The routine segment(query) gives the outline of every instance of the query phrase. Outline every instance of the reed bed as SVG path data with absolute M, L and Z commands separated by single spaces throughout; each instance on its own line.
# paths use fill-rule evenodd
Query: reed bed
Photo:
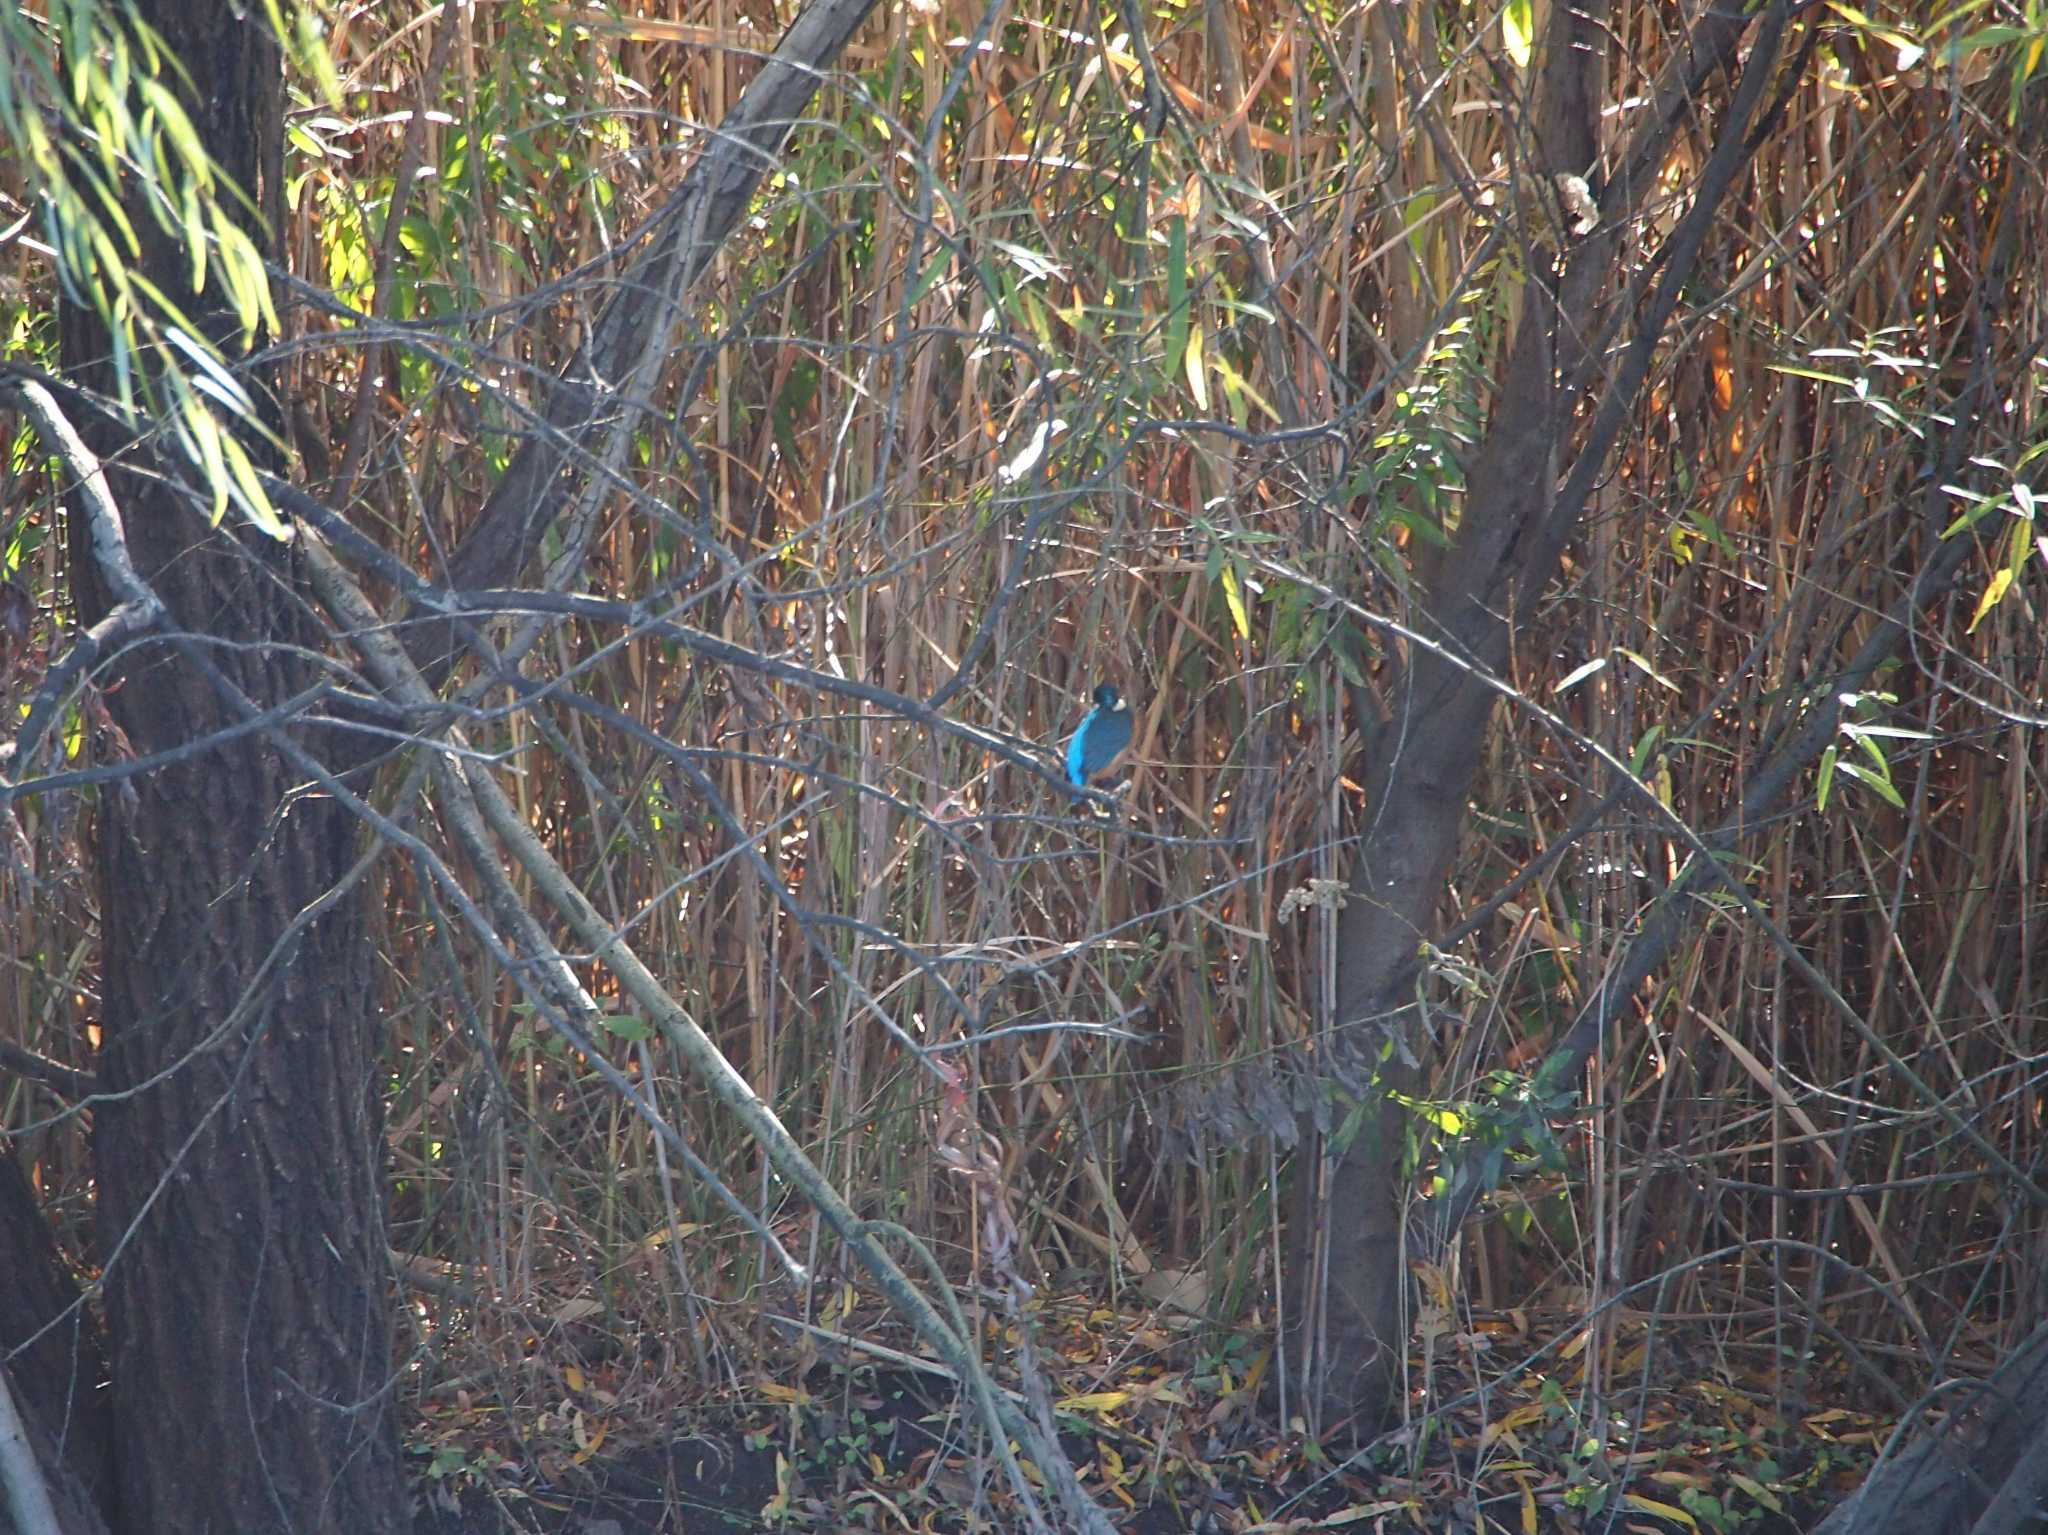
M 1173 111 L 1149 127 L 1124 13 L 1064 4 L 989 13 L 938 0 L 892 7 L 859 36 L 714 279 L 591 543 L 582 584 L 608 596 L 662 595 L 681 619 L 801 667 L 943 704 L 949 719 L 1041 753 L 1045 776 L 880 707 L 691 658 L 655 636 L 560 624 L 527 663 L 541 690 L 483 732 L 530 822 L 860 1208 L 920 1232 L 968 1283 L 1000 1203 L 1041 1292 L 1151 1312 L 1190 1295 L 1211 1341 L 1270 1327 L 1288 1088 L 1282 1067 L 1330 1021 L 1334 913 L 1299 893 L 1344 877 L 1361 815 L 1351 684 L 1370 694 L 1382 643 L 1343 622 L 1340 598 L 1412 621 L 1412 569 L 1459 524 L 1461 450 L 1484 425 L 1534 208 L 1509 102 L 1527 90 L 1500 13 L 1447 6 L 1270 12 L 1217 0 L 1142 13 Z M 1725 819 L 1742 779 L 1969 502 L 1926 516 L 1923 439 L 1970 355 L 1962 318 L 2001 219 L 2045 245 L 2038 151 L 1994 50 L 1900 65 L 1886 40 L 1830 13 L 1784 83 L 1784 109 L 1710 247 L 1560 581 L 1512 665 L 1516 687 L 1627 761 L 1696 827 Z M 287 242 L 296 273 L 390 323 L 351 325 L 301 305 L 284 335 L 306 481 L 425 570 L 467 525 L 531 400 L 602 303 L 614 252 L 678 179 L 794 8 L 640 0 L 622 6 L 392 4 L 336 14 L 330 37 L 349 107 L 298 112 Z M 1646 1277 L 1678 1336 L 1802 1403 L 1866 1377 L 1910 1398 L 1928 1356 L 1991 1357 L 2040 1308 L 2041 1223 L 1737 913 L 1718 912 L 1649 990 L 1557 1127 L 1564 1160 L 1505 1189 L 1432 1294 L 1470 1320 L 1528 1307 L 1571 1318 Z M 821 1278 L 799 1294 L 576 1056 L 533 1025 L 514 985 L 394 856 L 381 894 L 394 1242 L 410 1279 L 414 1395 L 485 1388 L 526 1409 L 559 1396 L 563 1370 L 605 1366 L 619 1421 L 754 1388 L 812 1345 L 770 1315 L 850 1328 L 875 1318 L 764 1162 L 621 1004 L 607 1047 Z M 1811 784 L 1743 852 L 1757 898 L 1889 1047 L 2023 1169 L 2041 1165 L 2048 747 L 2038 564 L 1975 612 L 2032 504 L 2010 499 L 2041 440 L 2043 281 L 2033 262 L 2010 273 L 1994 355 L 2007 406 L 1981 425 L 1970 487 L 2005 504 L 1971 529 L 1985 553 L 1845 737 L 1823 809 Z M 1425 983 L 1445 1020 L 1429 1103 L 1454 1107 L 1533 1067 L 1684 855 L 1647 817 L 1613 812 L 1578 831 L 1604 780 L 1577 743 L 1504 706 L 1477 782 L 1465 852 L 1427 927 L 1447 932 L 1532 860 L 1562 848 L 1543 876 L 1433 959 Z M 5 936 L 11 1041 L 82 1069 L 92 1063 L 94 907 L 81 869 L 91 803 L 53 799 L 24 812 L 35 883 L 16 870 Z M 1115 818 L 1071 807 L 1052 766 L 1097 680 L 1118 682 L 1138 710 L 1130 780 Z M 0 1103 L 82 1255 L 90 1196 L 81 1120 L 47 1121 L 18 1081 Z M 1610 126 L 1656 75 L 1686 19 L 1673 5 L 1624 0 L 1612 12 Z M 1717 107 L 1708 99 L 1639 240 L 1646 252 L 1681 211 Z M 1632 1378 L 1627 1326 L 1589 1351 L 1594 1386 Z M 11 573 L 62 602 L 55 538 Z M 951 1103 L 885 1022 L 963 1073 Z M 619 718 L 688 749 L 695 784 Z M 946 1151 L 985 1146 L 995 1175 L 960 1177 Z M 393 242 L 384 238 L 406 154 L 418 157 Z M 48 279 L 16 251 L 22 293 Z

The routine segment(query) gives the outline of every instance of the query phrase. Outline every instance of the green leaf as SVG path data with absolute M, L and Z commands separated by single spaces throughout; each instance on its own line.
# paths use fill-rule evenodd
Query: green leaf
M 1189 298 L 1188 247 L 1187 225 L 1184 217 L 1176 217 L 1170 220 L 1168 229 L 1166 347 L 1164 367 L 1169 380 L 1179 373 L 1189 340 L 1191 309 Z
M 952 263 L 953 253 L 950 248 L 941 248 L 914 286 L 907 301 L 906 307 L 913 307 L 925 298 L 947 273 Z
M 1826 810 L 1838 755 L 1838 749 L 1832 744 L 1823 751 L 1819 766 L 1816 799 L 1816 809 L 1822 812 Z
M 1859 781 L 1871 789 L 1895 808 L 1903 810 L 1905 806 L 1902 796 L 1889 780 L 1870 770 L 1848 760 L 1837 760 L 1838 771 Z
M 176 324 L 165 326 L 164 339 L 188 358 L 198 371 L 193 386 L 216 399 L 225 407 L 245 417 L 255 417 L 255 405 L 239 381 L 227 372 L 207 345 Z
M 1970 34 L 1957 42 L 1953 48 L 1953 58 L 1959 60 L 1979 51 L 2022 39 L 2030 36 L 2028 28 L 2009 25 L 1994 25 Z
M 1629 766 L 1631 773 L 1637 777 L 1641 776 L 1663 731 L 1663 724 L 1658 724 L 1649 728 L 1639 740 L 1631 755 Z
M 1448 534 L 1434 521 L 1404 507 L 1395 506 L 1388 509 L 1385 514 L 1385 521 L 1405 528 L 1415 537 L 1440 548 L 1450 548 L 1451 540 Z
M 220 440 L 223 453 L 232 476 L 238 502 L 246 516 L 264 533 L 281 542 L 289 542 L 293 536 L 292 529 L 277 512 L 242 444 L 231 434 L 223 433 Z
M 1223 380 L 1226 388 L 1234 397 L 1240 395 L 1257 405 L 1276 426 L 1282 424 L 1280 416 L 1267 400 L 1219 354 L 1212 359 L 1212 365 Z
M 1350 687 L 1361 688 L 1366 685 L 1365 667 L 1359 653 L 1359 635 L 1348 623 L 1339 621 L 1330 628 L 1327 636 L 1331 651 L 1343 679 Z
M 182 202 L 183 235 L 190 264 L 190 282 L 192 292 L 196 294 L 202 291 L 205 279 L 207 251 L 203 208 L 194 188 L 187 185 Z
M 313 77 L 322 97 L 330 107 L 340 111 L 343 104 L 343 87 L 331 54 L 321 33 L 322 23 L 311 6 L 299 6 L 295 17 L 299 57 L 302 64 Z
M 273 336 L 281 329 L 272 301 L 267 274 L 260 254 L 249 236 L 223 214 L 215 220 L 216 235 L 220 243 L 220 262 L 225 282 L 235 303 L 238 319 L 252 344 L 257 333 L 259 319 Z
M 1996 498 L 1961 491 L 1957 488 L 1958 493 L 1965 495 L 1975 503 L 1942 530 L 1940 537 L 1945 540 L 1972 526 L 1999 508 L 2001 504 Z
M 1411 197 L 1407 210 L 1405 229 L 1413 256 L 1418 266 L 1422 265 L 1426 257 L 1427 223 L 1439 200 L 1433 192 L 1418 192 Z
M 1877 774 L 1889 781 L 1890 775 L 1889 764 L 1871 731 L 1864 727 L 1844 725 L 1843 730 L 1872 761 Z
M 185 171 L 201 191 L 212 187 L 212 164 L 193 125 L 174 95 L 157 80 L 145 77 L 138 82 L 141 96 L 168 136 Z
M 180 434 L 202 466 L 212 498 L 210 518 L 217 525 L 229 500 L 229 476 L 222 447 L 219 425 L 199 395 L 186 391 L 180 401 L 183 429 Z
M 631 1041 L 648 1041 L 656 1037 L 656 1030 L 648 1020 L 639 1016 L 627 1014 L 606 1014 L 598 1017 L 597 1022 L 602 1030 L 616 1038 Z

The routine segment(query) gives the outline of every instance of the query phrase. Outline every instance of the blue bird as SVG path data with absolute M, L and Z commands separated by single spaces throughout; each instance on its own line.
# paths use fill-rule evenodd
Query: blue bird
M 1087 714 L 1070 741 L 1066 756 L 1066 776 L 1076 788 L 1087 789 L 1106 772 L 1132 741 L 1133 727 L 1130 709 L 1114 686 L 1102 685 L 1094 690 L 1095 707 Z

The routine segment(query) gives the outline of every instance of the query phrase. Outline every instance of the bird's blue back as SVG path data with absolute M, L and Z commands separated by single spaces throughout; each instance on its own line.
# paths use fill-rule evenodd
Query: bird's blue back
M 1070 740 L 1066 755 L 1066 771 L 1069 781 L 1078 787 L 1084 784 L 1084 761 L 1086 738 L 1089 727 L 1098 717 L 1101 711 L 1096 709 L 1090 712 Z
M 1105 770 L 1129 744 L 1134 732 L 1129 707 L 1109 708 L 1098 704 L 1086 716 L 1070 741 L 1066 757 L 1066 770 L 1070 783 L 1081 788 L 1087 787 L 1095 776 Z

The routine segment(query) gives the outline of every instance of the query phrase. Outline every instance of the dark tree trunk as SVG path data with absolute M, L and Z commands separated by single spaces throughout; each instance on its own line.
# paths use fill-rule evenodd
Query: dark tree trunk
M 102 793 L 98 814 L 105 1050 L 94 1137 L 112 1388 L 117 1493 L 111 1523 L 126 1532 L 328 1531 L 360 1535 L 403 1529 L 407 1513 L 391 1411 L 373 972 L 360 900 L 351 892 L 293 931 L 294 918 L 336 886 L 359 852 L 352 816 L 293 769 L 268 736 L 249 734 Z M 292 591 L 289 550 L 229 516 L 219 526 L 150 479 L 117 470 L 111 478 L 135 566 L 191 642 L 152 639 L 101 680 L 113 718 L 139 755 L 202 739 L 240 717 L 200 661 L 261 708 L 307 685 L 311 669 L 291 648 L 322 649 L 324 638 Z M 144 0 L 137 7 L 195 82 L 184 98 L 212 157 L 263 209 L 277 207 L 281 60 L 261 9 L 219 0 Z M 106 342 L 94 315 L 72 308 L 63 316 L 67 367 L 82 384 L 104 387 Z M 98 619 L 108 604 L 83 531 L 74 525 L 71 570 L 81 621 Z M 153 248 L 143 264 L 166 293 L 188 294 L 183 254 Z M 104 457 L 121 449 L 101 433 L 90 440 Z M 261 250 L 275 248 L 269 231 L 250 229 Z M 319 756 L 319 735 L 297 737 Z
M 1346 1419 L 1361 1436 L 1375 1433 L 1394 1412 L 1407 1340 L 1406 1187 L 1400 1174 L 1406 1127 L 1399 1097 L 1414 1094 L 1429 1036 L 1415 1016 L 1416 953 L 1444 889 L 1496 698 L 1514 632 L 1530 623 L 1579 518 L 1588 491 L 1697 253 L 1697 237 L 1748 151 L 1738 150 L 1775 61 L 1785 8 L 1774 5 L 1710 164 L 1695 188 L 1698 207 L 1673 242 L 1664 268 L 1570 464 L 1566 463 L 1597 361 L 1587 351 L 1614 312 L 1621 229 L 1662 163 L 1674 124 L 1690 114 L 1699 86 L 1732 62 L 1750 19 L 1724 7 L 1703 7 L 1688 46 L 1678 53 L 1637 136 L 1611 158 L 1619 170 L 1597 193 L 1602 216 L 1596 233 L 1562 242 L 1552 274 L 1543 248 L 1522 288 L 1521 313 L 1486 435 L 1470 466 L 1455 545 L 1423 569 L 1424 613 L 1415 626 L 1436 648 L 1409 644 L 1381 699 L 1356 700 L 1365 746 L 1366 816 L 1338 932 L 1335 1029 L 1324 1044 L 1323 1069 L 1362 1097 L 1352 1138 L 1340 1146 L 1306 1124 L 1289 1225 L 1287 1268 L 1290 1374 L 1324 1433 Z M 1548 199 L 1554 176 L 1593 168 L 1607 34 L 1602 3 L 1552 6 L 1534 95 L 1531 199 Z
M 1367 818 L 1338 932 L 1334 1053 L 1353 1081 L 1372 1077 L 1349 1144 L 1322 1148 L 1312 1133 L 1304 1140 L 1321 1175 L 1298 1177 L 1290 1229 L 1290 1312 L 1296 1376 L 1329 1425 L 1347 1417 L 1363 1435 L 1377 1431 L 1393 1407 L 1406 1343 L 1403 1225 L 1406 1192 L 1399 1175 L 1406 1128 L 1397 1098 L 1415 1092 L 1424 1033 L 1412 1017 L 1415 956 L 1445 884 L 1497 694 L 1473 672 L 1499 676 L 1506 666 L 1511 622 L 1526 622 L 1553 573 L 1571 523 L 1557 514 L 1555 489 L 1573 401 L 1559 378 L 1582 360 L 1573 336 L 1588 333 L 1590 299 L 1603 277 L 1599 263 L 1582 251 L 1559 278 L 1538 271 L 1524 283 L 1522 313 L 1491 428 L 1470 470 L 1457 544 L 1428 572 L 1425 627 L 1444 651 L 1411 648 L 1382 711 L 1369 699 L 1358 699 L 1366 749 Z M 1547 169 L 1589 165 L 1598 107 L 1599 5 L 1553 10 L 1540 85 L 1539 164 Z
M 2048 1327 L 2039 1327 L 1982 1385 L 1948 1391 L 1937 1399 L 1949 1408 L 1940 1419 L 1920 1424 L 1871 1472 L 1867 1481 L 1818 1524 L 1816 1535 L 2025 1535 L 2042 1530 L 2048 1511 Z

